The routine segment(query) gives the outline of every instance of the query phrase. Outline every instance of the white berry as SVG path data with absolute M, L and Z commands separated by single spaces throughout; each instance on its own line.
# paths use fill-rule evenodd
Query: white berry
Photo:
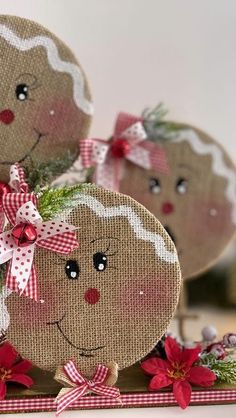
M 216 338 L 217 334 L 217 330 L 214 326 L 210 325 L 211 326 L 206 326 L 202 329 L 201 333 L 204 341 L 212 341 Z

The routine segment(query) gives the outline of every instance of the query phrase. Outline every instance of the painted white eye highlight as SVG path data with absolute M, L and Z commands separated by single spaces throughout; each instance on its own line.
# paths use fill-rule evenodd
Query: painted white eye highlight
M 28 89 L 29 89 L 27 85 L 25 84 L 18 84 L 16 87 L 15 91 L 16 97 L 19 101 L 23 101 L 27 100 L 28 96 Z
M 188 188 L 188 182 L 187 180 L 183 178 L 179 178 L 176 183 L 176 191 L 180 194 L 185 194 L 187 192 Z
M 93 255 L 93 263 L 94 267 L 97 271 L 101 272 L 105 270 L 107 266 L 107 257 L 104 253 L 98 252 Z
M 151 193 L 155 194 L 159 194 L 161 191 L 161 187 L 159 179 L 155 178 L 150 178 L 149 181 L 149 189 Z
M 49 113 L 52 117 L 55 113 L 55 111 L 54 110 L 50 110 Z
M 77 279 L 79 275 L 80 269 L 79 271 L 79 266 L 76 260 L 68 260 L 66 263 L 65 268 L 65 272 L 68 278 L 74 280 L 72 279 Z

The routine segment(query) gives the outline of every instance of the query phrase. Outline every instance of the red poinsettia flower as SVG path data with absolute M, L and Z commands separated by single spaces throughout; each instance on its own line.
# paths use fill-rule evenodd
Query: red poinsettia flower
M 207 387 L 212 385 L 216 379 L 216 375 L 206 367 L 202 366 L 193 365 L 198 359 L 199 354 L 201 351 L 200 345 L 193 348 L 182 349 L 173 338 L 167 337 L 165 341 L 165 350 L 167 358 L 166 360 L 156 357 L 150 358 L 144 361 L 141 365 L 143 370 L 154 377 L 150 381 L 148 389 L 151 391 L 155 391 L 168 386 L 173 385 L 173 393 L 176 400 L 180 407 L 184 409 L 188 406 L 190 402 L 192 389 L 190 383 L 199 386 Z
M 29 387 L 33 384 L 33 380 L 25 374 L 31 369 L 32 365 L 28 360 L 22 359 L 18 360 L 18 356 L 19 356 L 17 352 L 13 346 L 6 341 L 0 348 L 0 400 L 4 399 L 6 394 L 7 389 L 6 384 L 8 382 L 14 382 L 19 383 L 27 387 Z

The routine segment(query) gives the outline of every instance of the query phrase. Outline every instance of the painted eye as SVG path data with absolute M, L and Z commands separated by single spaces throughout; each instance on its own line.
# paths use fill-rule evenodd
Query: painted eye
M 149 181 L 149 189 L 151 193 L 155 194 L 159 194 L 161 191 L 161 187 L 159 179 L 155 178 L 150 178 Z
M 27 100 L 28 96 L 28 92 L 29 88 L 26 84 L 18 84 L 16 87 L 15 91 L 16 97 L 19 101 L 23 101 Z
M 76 260 L 68 260 L 66 263 L 65 268 L 65 272 L 68 278 L 74 280 L 74 279 L 78 279 L 79 273 L 80 271 L 79 266 Z
M 184 194 L 186 193 L 188 188 L 188 184 L 187 180 L 183 178 L 179 178 L 176 183 L 176 191 L 180 194 Z
M 93 255 L 93 263 L 94 267 L 97 271 L 101 272 L 105 270 L 107 266 L 107 257 L 104 253 L 100 252 L 98 252 Z

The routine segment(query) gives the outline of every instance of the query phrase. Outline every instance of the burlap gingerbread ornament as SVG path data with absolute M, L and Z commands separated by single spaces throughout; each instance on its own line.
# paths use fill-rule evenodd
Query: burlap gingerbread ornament
M 60 255 L 42 248 L 35 250 L 34 263 L 37 271 L 40 297 L 44 302 L 36 302 L 24 296 L 20 296 L 14 292 L 3 297 L 10 316 L 10 324 L 7 333 L 9 339 L 25 358 L 29 359 L 43 369 L 55 371 L 58 365 L 62 365 L 73 357 L 81 372 L 89 376 L 93 373 L 97 364 L 107 364 L 114 361 L 122 369 L 134 363 L 148 353 L 165 331 L 174 312 L 178 299 L 181 277 L 177 254 L 173 243 L 163 227 L 152 214 L 130 197 L 92 186 L 88 187 L 76 197 L 76 205 L 59 216 L 66 222 L 79 228 L 77 233 L 79 246 L 68 255 Z
M 24 166 L 49 162 L 56 159 L 64 160 L 68 150 L 72 157 L 72 162 L 77 156 L 79 150 L 78 146 L 79 140 L 87 134 L 91 119 L 92 111 L 91 97 L 86 77 L 78 61 L 68 47 L 60 40 L 41 25 L 23 18 L 11 16 L 0 16 L 0 44 L 1 64 L 0 68 L 1 88 L 0 133 L 0 146 L 1 150 L 0 165 L 0 182 L 8 182 L 9 166 L 17 161 Z
M 84 167 L 95 166 L 94 181 L 98 184 L 131 196 L 152 212 L 164 226 L 177 247 L 182 273 L 185 279 L 195 276 L 215 262 L 235 234 L 236 220 L 236 172 L 234 164 L 221 145 L 202 131 L 190 125 L 163 121 L 160 117 L 160 108 L 154 111 L 146 112 L 142 118 L 120 113 L 117 120 L 113 137 L 109 141 L 85 140 L 81 147 Z

